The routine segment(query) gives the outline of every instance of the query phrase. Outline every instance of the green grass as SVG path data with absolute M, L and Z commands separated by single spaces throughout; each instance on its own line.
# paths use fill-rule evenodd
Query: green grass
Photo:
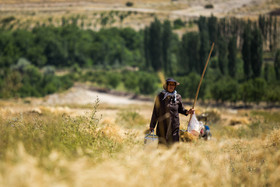
M 82 155 L 78 152 L 82 151 L 84 155 L 94 158 L 96 161 L 101 159 L 105 155 L 109 156 L 119 151 L 122 147 L 121 143 L 114 141 L 112 137 L 108 137 L 102 133 L 102 128 L 99 123 L 99 118 L 95 116 L 96 110 L 96 103 L 89 116 L 80 116 L 75 118 L 64 115 L 61 113 L 56 114 L 46 111 L 41 115 L 34 113 L 23 113 L 10 116 L 6 119 L 0 119 L 0 135 L 1 139 L 0 144 L 0 159 L 5 159 L 7 155 L 5 154 L 10 150 L 18 149 L 18 144 L 22 144 L 27 152 L 33 156 L 38 157 L 42 159 L 48 157 L 52 151 L 56 151 L 64 155 L 68 158 L 76 158 Z

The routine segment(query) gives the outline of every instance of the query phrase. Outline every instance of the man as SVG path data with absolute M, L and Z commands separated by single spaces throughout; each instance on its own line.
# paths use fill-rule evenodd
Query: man
M 164 90 L 158 94 L 156 98 L 150 124 L 150 129 L 152 132 L 157 125 L 156 133 L 159 138 L 159 144 L 171 145 L 176 142 L 179 142 L 179 130 L 180 124 L 179 113 L 186 115 L 195 113 L 193 109 L 187 110 L 183 107 L 181 95 L 177 93 L 176 88 L 179 84 L 177 81 L 172 78 L 168 78 L 163 86 Z

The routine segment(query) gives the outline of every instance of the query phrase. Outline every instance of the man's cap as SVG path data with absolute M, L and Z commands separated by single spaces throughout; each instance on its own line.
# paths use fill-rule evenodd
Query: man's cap
M 172 78 L 168 78 L 167 80 L 166 78 L 166 83 L 171 82 L 175 82 L 177 87 L 179 84 L 180 86 L 180 83 L 176 81 L 176 80 Z

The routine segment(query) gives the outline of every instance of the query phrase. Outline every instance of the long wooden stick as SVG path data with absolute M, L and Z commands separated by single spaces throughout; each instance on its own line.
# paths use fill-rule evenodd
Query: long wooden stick
M 209 52 L 208 58 L 203 71 L 199 84 L 197 89 L 195 99 L 193 104 L 192 109 L 194 109 L 196 103 L 200 88 L 204 75 L 208 64 L 210 58 L 213 50 L 214 48 L 214 41 L 211 47 L 210 54 Z M 189 122 L 191 121 L 192 115 L 191 113 L 190 117 Z

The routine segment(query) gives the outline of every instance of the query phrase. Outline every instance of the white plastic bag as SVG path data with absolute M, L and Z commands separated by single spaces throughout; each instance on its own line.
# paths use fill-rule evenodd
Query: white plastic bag
M 193 114 L 191 119 L 188 125 L 188 132 L 197 131 L 195 132 L 200 133 L 200 131 L 203 127 L 203 123 L 199 122 L 197 119 L 195 114 Z

